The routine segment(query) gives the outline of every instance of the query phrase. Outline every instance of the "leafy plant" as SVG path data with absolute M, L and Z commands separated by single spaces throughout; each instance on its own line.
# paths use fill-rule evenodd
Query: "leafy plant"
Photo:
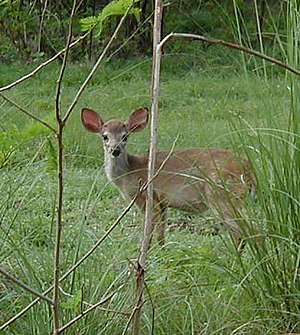
M 36 141 L 40 139 L 50 135 L 50 130 L 36 122 L 29 122 L 29 123 L 22 128 L 23 129 L 18 128 L 16 124 L 11 125 L 4 130 L 5 131 L 0 132 L 0 169 L 6 166 L 23 160 L 26 156 L 31 147 L 31 151 L 35 151 L 37 149 L 35 147 Z M 52 169 L 55 165 L 53 155 L 53 149 L 51 146 L 51 141 L 49 140 L 48 146 L 49 148 L 48 155 L 49 161 L 49 168 Z
M 140 19 L 140 9 L 133 6 L 142 0 L 115 0 L 105 6 L 98 16 L 94 16 L 86 18 L 80 20 L 81 31 L 88 31 L 94 29 L 94 28 L 98 30 L 98 35 L 100 35 L 103 29 L 108 22 L 111 17 L 116 16 L 121 16 L 126 13 L 133 15 L 138 22 Z

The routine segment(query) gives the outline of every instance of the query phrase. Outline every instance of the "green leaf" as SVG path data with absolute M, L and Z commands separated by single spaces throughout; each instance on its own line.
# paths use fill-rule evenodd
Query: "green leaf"
M 137 21 L 140 21 L 140 8 L 133 7 L 135 3 L 141 2 L 139 0 L 115 0 L 106 5 L 98 16 L 93 16 L 81 19 L 79 22 L 81 30 L 84 31 L 88 31 L 97 28 L 98 30 L 98 34 L 100 35 L 105 25 L 108 21 L 110 17 L 115 16 L 120 16 L 124 15 L 128 11 L 128 15 L 134 15 Z
M 80 27 L 81 31 L 88 31 L 93 29 L 99 22 L 98 18 L 95 16 L 91 16 L 86 18 L 80 19 L 79 24 L 80 22 Z
M 4 0 L 0 1 L 0 7 L 6 5 L 8 2 L 8 0 Z

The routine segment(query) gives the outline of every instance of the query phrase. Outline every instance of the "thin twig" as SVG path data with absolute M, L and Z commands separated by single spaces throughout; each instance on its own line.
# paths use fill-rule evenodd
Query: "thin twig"
M 118 311 L 113 309 L 110 309 L 98 306 L 97 309 L 100 309 L 98 310 L 110 313 L 117 314 L 125 316 L 129 316 L 131 314 L 127 312 Z M 72 298 L 75 296 L 67 292 L 65 292 L 61 287 L 59 288 L 63 295 L 68 296 L 66 297 Z M 94 305 L 86 301 L 82 301 L 82 304 L 87 306 L 90 307 L 94 306 Z
M 60 272 L 60 251 L 61 247 L 62 225 L 63 199 L 63 135 L 64 123 L 62 122 L 60 101 L 61 97 L 61 87 L 64 74 L 65 73 L 71 40 L 76 6 L 76 0 L 74 0 L 71 13 L 67 40 L 62 64 L 59 76 L 57 82 L 55 105 L 56 118 L 58 126 L 57 137 L 57 159 L 58 163 L 57 170 L 57 180 L 58 184 L 57 193 L 57 213 L 56 236 L 54 251 L 54 264 L 53 287 L 53 334 L 55 335 L 59 334 L 60 322 L 60 299 L 59 294 Z
M 136 312 L 136 310 L 141 309 L 142 307 L 146 302 L 147 301 L 143 300 L 142 305 L 137 305 L 137 302 L 135 305 L 132 311 L 125 327 L 122 333 L 122 335 L 125 335 L 134 316 Z M 148 294 L 152 308 L 153 313 L 152 314 L 152 324 L 151 335 L 155 334 L 154 333 L 154 328 L 155 312 L 154 303 L 149 289 L 146 283 L 146 281 L 144 281 L 144 286 Z M 135 269 L 138 270 L 138 264 L 136 265 L 130 261 L 130 262 Z M 141 296 L 139 300 L 138 298 L 138 303 L 141 298 Z M 141 292 L 142 294 L 144 293 L 142 292 Z
M 22 107 L 13 101 L 9 98 L 5 96 L 1 93 L 0 92 L 0 96 L 6 101 L 18 109 L 22 112 L 36 121 L 40 123 L 51 130 L 52 132 L 56 133 L 56 132 L 55 128 L 35 115 L 26 110 Z
M 129 318 L 128 319 L 128 320 L 124 329 L 122 333 L 122 335 L 125 335 L 126 334 L 131 322 L 132 322 L 132 321 L 136 314 L 137 310 L 140 310 L 145 303 L 145 301 L 143 301 L 141 305 L 136 305 L 140 302 L 141 298 L 140 296 L 138 300 L 135 304 L 134 308 L 133 308 Z
M 248 48 L 238 44 L 233 43 L 218 39 L 210 38 L 204 36 L 192 34 L 184 33 L 171 33 L 164 37 L 164 38 L 160 43 L 159 47 L 162 48 L 165 43 L 171 39 L 176 38 L 185 38 L 204 41 L 213 44 L 221 45 L 240 51 L 247 53 L 260 58 L 266 60 L 283 68 L 299 76 L 300 74 L 300 70 L 290 66 L 287 64 L 274 58 L 268 56 L 259 52 Z
M 53 301 L 49 298 L 43 294 L 42 294 L 29 286 L 13 276 L 11 274 L 0 268 L 0 273 L 19 286 L 25 290 L 37 296 L 41 299 L 47 302 L 52 305 L 53 305 Z
M 75 13 L 76 4 L 76 0 L 74 0 L 72 10 L 70 17 L 70 21 L 67 40 L 63 59 L 59 76 L 57 82 L 55 105 L 56 115 L 57 122 L 62 124 L 62 128 L 64 125 L 63 121 L 62 123 L 61 112 L 60 100 L 61 98 L 61 89 L 63 77 L 66 69 L 67 61 L 69 53 L 72 35 L 74 17 Z
M 110 227 L 107 231 L 94 245 L 84 256 L 80 259 L 65 273 L 61 276 L 60 281 L 61 282 L 66 279 L 69 275 L 85 261 L 99 246 L 110 234 L 117 226 L 120 222 L 127 214 L 133 206 L 137 198 L 144 190 L 142 189 L 137 192 L 136 195 L 127 206 L 112 225 Z M 9 320 L 0 326 L 0 330 L 4 329 L 21 317 L 31 308 L 37 303 L 39 302 L 40 298 L 37 298 L 17 314 Z M 50 286 L 47 290 L 43 292 L 44 295 L 50 293 L 54 286 Z
M 43 6 L 42 12 L 40 17 L 40 21 L 38 33 L 38 43 L 37 41 L 38 47 L 37 52 L 40 53 L 41 49 L 41 40 L 43 28 L 44 19 L 47 7 L 47 4 L 48 0 L 44 0 L 46 1 L 43 4 L 42 2 Z
M 125 13 L 122 17 L 118 25 L 110 39 L 104 49 L 94 66 L 93 68 L 79 89 L 68 109 L 64 118 L 63 119 L 63 123 L 66 123 L 72 112 L 78 101 L 80 97 L 87 85 L 94 75 L 99 66 L 102 62 L 113 41 L 115 40 L 118 33 L 121 28 L 126 17 L 132 6 L 128 7 Z
M 144 282 L 144 285 L 147 293 L 149 297 L 152 308 L 152 314 L 151 331 L 151 335 L 154 335 L 155 321 L 155 309 L 154 302 L 152 298 L 151 293 L 147 284 L 145 280 Z
M 87 310 L 83 311 L 78 315 L 63 326 L 58 330 L 58 334 L 62 333 L 64 331 L 76 322 L 85 316 L 90 312 L 92 311 L 101 305 L 102 305 L 107 302 L 118 292 L 120 288 L 117 289 L 117 290 L 109 295 L 108 296 L 97 303 L 93 305 L 89 308 Z
M 152 182 L 155 174 L 154 170 L 155 168 L 157 144 L 157 133 L 158 111 L 158 92 L 160 67 L 161 49 L 158 47 L 161 40 L 161 26 L 163 6 L 162 0 L 155 0 L 154 24 L 153 31 L 153 57 L 152 80 L 152 95 L 151 118 L 151 131 L 150 146 L 148 166 L 148 182 L 145 213 L 143 237 L 140 250 L 140 254 L 137 266 L 136 291 L 136 305 L 137 307 L 134 314 L 132 335 L 140 335 L 141 309 L 143 304 L 144 294 L 144 281 L 147 256 L 150 245 L 152 230 L 153 193 L 154 187 Z
M 145 21 L 140 24 L 139 25 L 135 31 L 124 41 L 121 45 L 108 56 L 107 61 L 108 62 L 113 57 L 129 43 L 137 34 L 141 29 L 143 25 L 144 25 L 150 21 L 152 19 L 153 13 L 152 13 L 144 20 Z
M 64 48 L 51 58 L 46 61 L 38 66 L 38 67 L 31 72 L 25 75 L 12 83 L 9 84 L 0 88 L 0 92 L 2 92 L 11 88 L 34 76 L 35 74 L 45 67 L 51 63 L 63 54 L 66 50 L 66 48 Z M 87 36 L 88 36 L 89 32 L 86 33 L 70 44 L 69 48 L 71 48 L 78 44 L 80 42 Z

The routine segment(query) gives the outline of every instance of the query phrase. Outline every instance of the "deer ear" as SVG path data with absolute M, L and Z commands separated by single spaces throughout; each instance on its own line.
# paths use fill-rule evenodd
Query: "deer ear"
M 149 112 L 147 108 L 142 108 L 135 110 L 130 116 L 128 120 L 127 120 L 125 124 L 129 132 L 138 132 L 143 130 L 146 126 L 148 122 L 149 114 Z
M 95 133 L 100 133 L 102 129 L 104 123 L 98 114 L 94 111 L 90 109 L 86 108 L 83 108 L 81 112 L 81 119 L 84 126 L 88 131 Z

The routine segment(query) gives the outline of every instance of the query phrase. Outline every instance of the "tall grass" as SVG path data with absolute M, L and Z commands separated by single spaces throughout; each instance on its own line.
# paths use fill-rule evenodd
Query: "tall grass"
M 215 236 L 202 236 L 196 231 L 202 231 L 203 218 L 191 220 L 178 212 L 170 214 L 170 221 L 176 226 L 179 221 L 186 222 L 186 228 L 171 228 L 167 235 L 167 248 L 161 251 L 156 244 L 151 250 L 147 275 L 147 285 L 155 310 L 155 331 L 168 334 L 181 333 L 224 334 L 236 333 L 267 334 L 277 329 L 273 322 L 267 322 L 267 307 L 247 293 L 261 293 L 259 288 L 252 279 L 257 267 L 250 255 L 256 244 L 250 240 L 241 260 L 233 256 L 234 250 L 226 247 L 220 238 Z M 241 145 L 257 148 L 270 148 L 271 131 L 258 131 L 259 124 L 269 125 L 273 113 L 273 127 L 286 123 L 287 116 L 280 114 L 289 101 L 284 90 L 285 80 L 271 80 L 267 83 L 251 75 L 247 78 L 230 73 L 226 75 L 226 68 L 216 74 L 214 69 L 201 70 L 194 68 L 178 80 L 172 64 L 171 71 L 165 61 L 162 88 L 159 146 L 161 150 L 169 148 L 179 133 L 178 147 L 205 146 L 232 146 L 238 151 Z M 38 131 L 37 137 L 28 138 L 28 144 L 1 172 L 1 266 L 41 292 L 48 287 L 52 276 L 53 223 L 55 216 L 55 178 L 46 138 L 40 136 Z M 107 183 L 102 166 L 101 142 L 83 132 L 78 115 L 71 121 L 66 133 L 65 148 L 66 177 L 65 182 L 66 200 L 64 216 L 63 258 L 62 269 L 66 270 L 78 260 L 109 227 L 109 223 L 115 219 L 124 204 L 117 191 Z M 63 308 L 63 321 L 67 321 L 81 311 L 80 296 L 87 302 L 92 303 L 121 285 L 125 285 L 105 307 L 111 312 L 97 310 L 66 333 L 73 334 L 123 334 L 133 302 L 133 274 L 132 259 L 136 258 L 140 229 L 140 217 L 137 212 L 125 220 L 87 262 L 62 284 Z M 148 96 L 145 88 L 149 83 L 142 75 L 150 70 L 150 60 L 148 69 L 142 62 L 134 71 L 127 72 L 121 67 L 108 69 L 95 77 L 95 82 L 82 99 L 82 106 L 91 107 L 99 111 L 105 120 L 120 116 L 124 121 L 132 108 L 147 105 Z M 29 333 L 43 334 L 50 333 L 51 323 L 51 311 L 42 303 L 6 330 L 6 334 L 18 334 L 25 330 Z M 32 300 L 31 295 L 3 279 L 1 290 L 2 306 L 1 321 L 5 321 Z M 257 130 L 240 132 L 242 136 L 231 144 L 231 132 L 227 124 L 229 110 L 237 111 Z M 271 172 L 267 161 L 268 156 L 258 155 L 250 151 L 249 155 L 257 168 L 257 174 L 264 169 L 266 174 Z M 147 148 L 147 136 L 137 136 L 128 143 L 130 152 L 145 152 Z M 143 317 L 144 332 L 150 332 L 152 325 L 152 307 L 148 296 Z M 253 212 L 252 221 L 266 221 L 264 214 Z M 49 79 L 41 83 L 48 92 L 53 71 L 49 71 Z M 10 110 L 8 124 L 18 120 L 18 115 Z M 103 83 L 108 73 L 117 80 Z M 38 91 L 37 96 L 41 100 L 49 98 Z M 21 90 L 15 92 L 21 99 L 25 99 Z M 261 176 L 267 187 L 270 178 Z M 247 128 L 236 123 L 238 130 Z M 272 154 L 270 149 L 265 149 L 268 154 Z M 273 100 L 265 98 L 272 95 Z M 40 110 L 41 114 L 49 111 Z
M 300 280 L 299 276 L 300 256 L 300 188 L 299 182 L 300 178 L 299 141 L 300 136 L 299 129 L 300 102 L 299 97 L 299 78 L 288 74 L 289 79 L 288 88 L 290 95 L 289 113 L 286 117 L 288 122 L 283 124 L 271 118 L 266 126 L 257 128 L 249 126 L 249 138 L 243 134 L 239 137 L 244 146 L 255 150 L 248 150 L 248 155 L 254 166 L 258 183 L 257 205 L 259 209 L 255 216 L 251 214 L 251 220 L 245 220 L 245 230 L 248 230 L 249 237 L 247 242 L 249 246 L 246 257 L 237 254 L 237 263 L 242 275 L 240 279 L 244 290 L 248 292 L 249 298 L 256 307 L 262 319 L 284 332 L 299 332 L 300 326 L 299 316 L 300 312 L 299 300 L 300 296 Z M 300 22 L 299 13 L 299 4 L 293 0 L 287 2 L 287 34 L 286 41 L 287 63 L 297 68 L 299 67 L 299 26 Z M 253 220 L 259 228 L 259 232 L 253 230 Z
M 236 67 L 210 68 L 204 66 L 203 60 L 175 64 L 175 60 L 167 55 L 163 65 L 159 143 L 160 149 L 168 149 L 179 133 L 178 147 L 207 146 L 233 147 L 236 151 L 245 152 L 253 164 L 258 183 L 258 191 L 254 203 L 249 203 L 247 215 L 241 217 L 247 238 L 245 253 L 239 254 L 219 237 L 196 234 L 204 220 L 200 218 L 192 220 L 174 211 L 169 217 L 175 227 L 179 220 L 187 224 L 169 229 L 166 248 L 162 251 L 156 244 L 151 248 L 147 278 L 147 299 L 143 315 L 143 333 L 151 333 L 153 324 L 153 308 L 155 334 L 277 334 L 283 332 L 299 332 L 299 267 L 300 259 L 299 186 L 300 174 L 299 141 L 299 81 L 295 76 L 271 77 L 274 72 L 268 72 L 263 81 L 249 72 L 247 55 L 241 66 L 248 76 L 237 75 Z M 1 170 L 0 233 L 1 237 L 0 254 L 1 266 L 39 291 L 46 289 L 52 281 L 53 224 L 55 216 L 55 191 L 54 164 L 49 135 L 17 115 L 15 111 L 4 105 L 1 117 L 2 133 L 18 134 L 14 137 L 0 138 L 5 144 L 0 150 L 15 150 L 9 161 Z M 135 210 L 84 264 L 62 284 L 63 321 L 67 322 L 84 308 L 86 302 L 93 303 L 117 289 L 116 295 L 104 306 L 106 310 L 98 309 L 69 329 L 66 334 L 123 334 L 134 302 L 133 266 L 137 253 L 141 218 Z M 124 205 L 116 190 L 108 184 L 101 167 L 103 160 L 100 143 L 81 129 L 78 112 L 70 121 L 65 138 L 66 163 L 64 229 L 62 248 L 62 272 L 70 267 L 103 235 Z M 135 62 L 107 64 L 94 78 L 81 100 L 80 107 L 90 107 L 99 111 L 104 119 L 119 117 L 125 120 L 132 109 L 149 105 L 150 59 Z M 57 75 L 57 68 L 53 66 L 27 84 L 10 93 L 22 104 L 31 106 L 37 114 L 48 117 L 52 111 L 50 98 Z M 51 330 L 51 309 L 41 303 L 5 330 L 3 334 L 49 334 Z M 1 277 L 0 295 L 1 301 L 0 319 L 2 323 L 26 306 L 32 299 L 31 295 Z M 287 4 L 288 36 L 277 41 L 288 56 L 286 60 L 290 65 L 299 66 L 299 6 L 295 0 Z M 88 66 L 71 65 L 66 77 L 63 105 L 67 103 L 88 70 Z M 148 145 L 147 136 L 138 136 L 129 143 L 131 152 L 146 152 Z M 240 116 L 232 122 L 234 132 L 227 126 L 229 110 Z M 21 69 L 16 66 L 6 69 L 8 79 Z

